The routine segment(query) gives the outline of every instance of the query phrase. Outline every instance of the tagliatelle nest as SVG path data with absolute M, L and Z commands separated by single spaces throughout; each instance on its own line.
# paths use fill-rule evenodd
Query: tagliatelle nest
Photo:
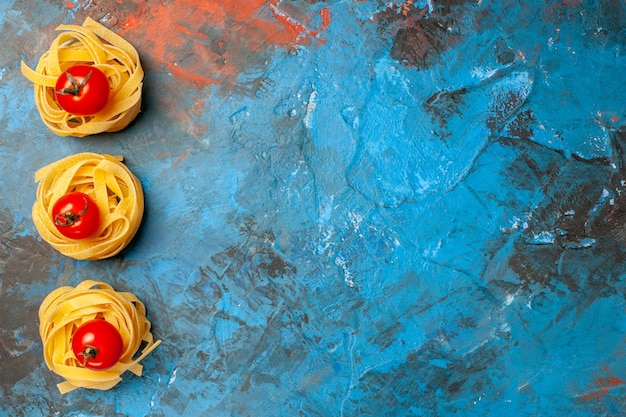
M 153 340 L 150 322 L 146 319 L 146 306 L 134 295 L 127 292 L 116 292 L 113 287 L 105 283 L 87 280 L 74 287 L 66 286 L 58 288 L 46 296 L 39 309 L 40 326 L 39 330 L 43 345 L 44 360 L 49 369 L 67 380 L 57 385 L 62 395 L 77 388 L 108 390 L 121 381 L 121 375 L 128 370 L 141 377 L 143 367 L 138 363 L 162 342 Z M 81 325 L 95 319 L 104 319 L 118 329 L 123 341 L 123 353 L 117 364 L 107 370 L 92 370 L 84 367 L 74 354 L 71 344 L 72 335 Z
M 126 127 L 140 112 L 143 77 L 144 73 L 136 49 L 127 41 L 91 18 L 87 18 L 82 26 L 72 25 L 60 25 L 56 29 L 63 32 L 54 40 L 49 50 L 42 55 L 35 70 L 31 69 L 22 61 L 21 68 L 23 75 L 34 83 L 34 93 L 35 103 L 45 124 L 57 135 L 82 137 L 103 132 L 116 132 Z M 59 106 L 55 99 L 55 87 L 58 77 L 70 67 L 77 65 L 92 65 L 101 70 L 108 78 L 111 90 L 108 102 L 104 109 L 92 116 L 78 116 L 70 114 Z
M 38 170 L 35 175 L 35 181 L 39 182 L 35 202 L 32 209 L 33 221 L 42 238 L 62 254 L 80 260 L 97 260 L 114 256 L 127 246 L 138 230 L 143 216 L 144 206 L 144 198 L 141 184 L 134 174 L 121 162 L 122 158 L 92 153 L 80 153 L 61 159 Z M 65 237 L 55 226 L 52 211 L 54 204 L 62 195 L 73 191 L 82 192 L 92 198 L 96 203 L 100 212 L 100 225 L 98 230 L 92 237 L 76 240 Z

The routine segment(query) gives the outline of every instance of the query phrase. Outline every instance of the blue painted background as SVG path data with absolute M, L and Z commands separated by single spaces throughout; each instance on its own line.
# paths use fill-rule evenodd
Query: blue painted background
M 256 22 L 227 28 L 208 13 L 200 32 L 230 39 L 227 61 L 236 66 L 204 83 L 175 71 L 184 66 L 202 77 L 217 66 L 215 57 L 191 41 L 174 46 L 165 55 L 156 53 L 158 39 L 144 36 L 154 15 L 172 2 L 12 1 L 1 2 L 0 89 L 0 387 L 2 416 L 589 416 L 626 416 L 625 310 L 626 246 L 626 7 L 622 0 L 504 1 L 267 1 L 249 15 Z M 40 122 L 29 83 L 19 72 L 20 59 L 33 66 L 54 37 L 58 23 L 80 23 L 88 14 L 121 33 L 138 48 L 146 73 L 142 114 L 123 132 L 81 139 L 56 137 Z M 146 360 L 143 378 L 130 375 L 108 392 L 79 390 L 61 397 L 55 386 L 61 380 L 44 367 L 36 311 L 45 294 L 60 285 L 73 285 L 85 279 L 102 280 L 145 301 L 155 337 L 164 341 Z M 59 255 L 40 239 L 29 215 L 35 194 L 34 171 L 55 160 L 84 150 L 122 156 L 145 187 L 146 217 L 133 243 L 117 257 L 98 262 L 76 261 Z M 254 46 L 243 42 L 248 29 L 274 27 L 277 34 Z M 322 29 L 276 43 L 282 32 L 301 27 Z M 202 16 L 201 2 L 186 0 L 189 16 Z M 237 2 L 226 1 L 224 9 L 234 13 Z M 140 24 L 128 26 L 134 15 Z

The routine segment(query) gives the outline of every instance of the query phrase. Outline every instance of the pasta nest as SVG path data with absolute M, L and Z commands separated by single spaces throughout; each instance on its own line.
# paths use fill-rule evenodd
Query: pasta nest
M 32 214 L 34 224 L 42 238 L 62 254 L 80 260 L 98 260 L 114 256 L 128 245 L 138 230 L 143 216 L 144 206 L 144 198 L 141 184 L 135 175 L 121 162 L 123 158 L 91 153 L 79 153 L 54 162 L 38 170 L 35 175 L 35 181 L 39 182 Z M 92 198 L 97 204 L 100 214 L 100 227 L 93 236 L 77 240 L 71 239 L 61 234 L 55 225 L 52 213 L 53 205 L 62 195 L 73 191 L 82 192 Z
M 125 371 L 129 371 L 141 377 L 143 367 L 139 362 L 160 344 L 160 340 L 154 341 L 151 331 L 151 324 L 146 317 L 146 307 L 133 293 L 115 291 L 112 286 L 102 282 L 87 280 L 74 287 L 66 286 L 55 289 L 45 297 L 39 309 L 39 330 L 43 346 L 44 360 L 49 369 L 67 380 L 57 385 L 60 392 L 64 394 L 78 388 L 109 390 L 122 380 L 121 376 Z M 123 353 L 117 364 L 107 370 L 92 370 L 84 367 L 74 354 L 71 345 L 71 337 L 80 325 L 95 319 L 103 319 L 115 326 L 119 331 L 123 341 Z M 134 358 L 140 349 L 139 357 Z
M 51 48 L 40 57 L 37 67 L 34 71 L 22 61 L 21 68 L 23 75 L 34 83 L 34 100 L 43 121 L 53 132 L 60 136 L 75 136 L 80 137 L 105 132 L 116 132 L 126 127 L 140 113 L 142 87 L 144 73 L 136 49 L 127 41 L 91 18 L 87 18 L 82 25 L 60 25 L 55 29 L 62 31 L 52 43 Z M 58 77 L 70 67 L 81 64 L 95 66 L 107 76 L 111 89 L 108 103 L 104 109 L 92 116 L 78 116 L 70 114 L 59 106 L 55 99 L 55 86 Z

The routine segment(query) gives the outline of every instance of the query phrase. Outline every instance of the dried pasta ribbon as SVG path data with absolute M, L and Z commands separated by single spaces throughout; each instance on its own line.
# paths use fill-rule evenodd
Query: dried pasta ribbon
M 80 260 L 98 260 L 114 256 L 127 246 L 138 230 L 144 213 L 144 198 L 141 184 L 134 174 L 121 162 L 121 157 L 92 153 L 79 153 L 54 162 L 38 170 L 35 175 L 35 181 L 39 183 L 32 211 L 33 222 L 42 238 L 62 254 Z M 53 206 L 60 197 L 73 190 L 89 195 L 96 203 L 100 212 L 100 228 L 92 237 L 76 240 L 68 238 L 60 233 L 54 223 L 52 212 Z
M 64 378 L 65 382 L 58 384 L 59 391 L 63 394 L 78 388 L 108 390 L 122 380 L 121 376 L 125 371 L 130 371 L 138 376 L 142 374 L 142 366 L 139 362 L 160 344 L 160 340 L 154 341 L 151 331 L 151 324 L 146 317 L 146 307 L 133 293 L 115 291 L 112 286 L 102 282 L 87 280 L 74 287 L 66 286 L 55 289 L 45 297 L 39 309 L 39 330 L 43 346 L 44 360 L 49 369 Z M 84 367 L 74 354 L 71 345 L 71 338 L 79 326 L 94 319 L 104 319 L 115 326 L 119 331 L 123 341 L 123 353 L 117 364 L 106 370 L 92 370 Z
M 42 55 L 35 70 L 31 69 L 22 61 L 21 70 L 24 76 L 34 83 L 34 99 L 43 121 L 55 134 L 62 136 L 75 136 L 80 137 L 105 132 L 116 132 L 126 127 L 140 112 L 142 87 L 144 73 L 136 49 L 127 41 L 91 18 L 87 18 L 82 25 L 60 25 L 55 29 L 63 32 L 53 41 L 49 50 Z M 95 66 L 107 76 L 111 89 L 109 101 L 103 110 L 93 116 L 81 116 L 71 115 L 60 107 L 56 101 L 54 90 L 57 78 L 70 67 L 78 64 Z

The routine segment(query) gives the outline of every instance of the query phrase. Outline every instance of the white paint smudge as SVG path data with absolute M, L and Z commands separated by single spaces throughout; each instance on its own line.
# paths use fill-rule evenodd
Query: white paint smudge
M 360 226 L 363 221 L 363 216 L 360 214 L 353 212 L 348 212 L 348 217 L 350 220 L 351 225 L 355 233 L 359 233 Z
M 354 276 L 348 267 L 348 262 L 340 255 L 339 254 L 335 260 L 335 264 L 340 267 L 342 268 L 344 275 L 344 281 L 350 288 L 354 288 L 356 287 L 354 281 Z
M 432 0 L 428 0 L 427 2 L 428 4 L 428 13 L 431 14 L 434 12 L 435 8 Z
M 167 386 L 168 388 L 175 382 L 177 374 L 178 367 L 175 367 L 173 370 L 168 382 Z
M 481 80 L 485 80 L 490 78 L 497 74 L 498 70 L 497 69 L 493 69 L 489 67 L 476 67 L 472 69 L 472 76 L 477 78 Z
M 306 109 L 306 113 L 304 118 L 304 122 L 305 126 L 307 129 L 311 129 L 312 125 L 311 120 L 313 114 L 316 108 L 317 104 L 317 93 L 314 89 L 309 96 L 308 103 Z

